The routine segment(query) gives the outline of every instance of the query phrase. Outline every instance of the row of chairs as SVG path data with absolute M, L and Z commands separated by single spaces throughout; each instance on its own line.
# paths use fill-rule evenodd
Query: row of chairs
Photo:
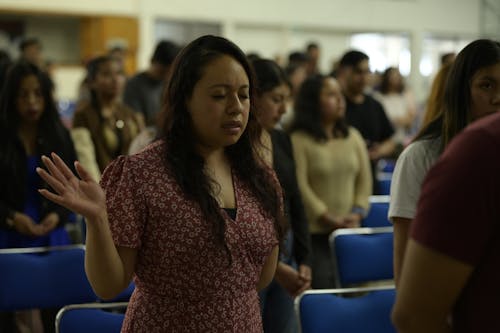
M 295 309 L 299 322 L 299 326 L 302 333 L 334 333 L 338 332 L 357 333 L 394 333 L 395 331 L 390 319 L 390 313 L 395 300 L 395 289 L 392 281 L 393 277 L 393 262 L 392 258 L 393 238 L 393 228 L 387 219 L 388 197 L 371 197 L 371 212 L 373 220 L 363 221 L 362 225 L 376 226 L 348 229 L 340 229 L 333 232 L 329 239 L 330 245 L 335 263 L 335 278 L 338 289 L 308 290 L 295 299 Z M 359 287 L 370 282 L 386 282 L 381 285 Z
M 61 333 L 96 332 L 120 332 L 121 325 L 124 317 L 123 313 L 114 313 L 107 310 L 117 307 L 125 307 L 134 289 L 134 285 L 132 282 L 127 289 L 110 302 L 106 302 L 95 295 L 87 279 L 84 268 L 85 245 L 72 245 L 67 246 L 32 248 L 0 249 L 0 267 L 4 267 L 0 276 L 0 312 L 11 312 L 39 308 L 61 308 L 56 318 L 56 332 Z

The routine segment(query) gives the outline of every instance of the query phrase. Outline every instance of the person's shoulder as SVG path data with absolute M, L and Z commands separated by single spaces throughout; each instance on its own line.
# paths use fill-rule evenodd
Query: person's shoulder
M 165 140 L 161 139 L 150 144 L 143 149 L 137 153 L 128 156 L 128 157 L 132 163 L 144 163 L 142 162 L 151 163 L 157 166 L 157 163 L 163 161 L 166 155 L 167 151 Z
M 420 160 L 424 158 L 432 159 L 436 159 L 439 155 L 440 139 L 436 138 L 437 139 L 426 139 L 415 141 L 411 143 L 404 149 L 399 158 L 403 160 L 407 159 L 414 160 Z
M 274 142 L 285 143 L 290 141 L 289 135 L 284 131 L 279 129 L 274 129 L 270 131 L 271 137 Z
M 295 140 L 307 142 L 314 141 L 314 138 L 308 133 L 302 130 L 296 130 L 298 131 L 293 131 L 290 135 L 290 139 L 291 137 L 292 141 L 297 141 Z
M 496 112 L 496 113 L 488 115 L 480 119 L 468 126 L 464 132 L 463 131 L 463 136 L 482 135 L 491 139 L 497 142 L 500 141 L 500 112 Z
M 355 139 L 363 140 L 363 138 L 360 132 L 356 128 L 352 126 L 348 126 L 348 137 L 351 137 Z
M 369 106 L 370 108 L 375 109 L 379 111 L 383 111 L 384 109 L 382 103 L 378 100 L 371 94 L 364 94 L 365 98 L 364 104 Z
M 90 101 L 82 101 L 75 106 L 75 110 L 74 115 L 80 115 L 88 112 L 88 111 L 93 109 L 92 105 L 91 105 Z
M 132 84 L 132 85 L 136 84 L 140 84 L 141 82 L 146 80 L 148 77 L 146 72 L 144 71 L 142 72 L 140 72 L 132 76 L 127 79 L 127 84 Z

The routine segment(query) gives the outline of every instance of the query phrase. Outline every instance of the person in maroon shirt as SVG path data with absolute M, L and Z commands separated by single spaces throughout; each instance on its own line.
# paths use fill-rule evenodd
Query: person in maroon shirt
M 87 229 L 85 268 L 94 291 L 102 298 L 114 298 L 134 280 L 136 288 L 130 300 L 121 332 L 263 332 L 257 292 L 272 281 L 278 260 L 278 245 L 284 220 L 281 190 L 276 175 L 255 153 L 261 129 L 254 114 L 254 81 L 251 68 L 243 52 L 233 43 L 221 37 L 203 36 L 187 45 L 175 60 L 164 98 L 165 119 L 163 127 L 164 137 L 137 154 L 119 157 L 107 167 L 101 180 L 102 189 L 77 162 L 78 179 L 55 154 L 43 160 L 49 171 L 37 170 L 55 191 L 40 190 L 44 196 L 86 217 Z
M 500 304 L 500 153 L 500 113 L 496 112 L 478 121 L 468 128 L 453 141 L 436 164 L 430 171 L 424 183 L 406 254 L 395 306 L 393 310 L 393 321 L 399 332 L 500 332 L 500 322 L 497 317 Z M 496 64 L 495 74 L 488 85 L 491 107 L 500 111 L 500 64 Z

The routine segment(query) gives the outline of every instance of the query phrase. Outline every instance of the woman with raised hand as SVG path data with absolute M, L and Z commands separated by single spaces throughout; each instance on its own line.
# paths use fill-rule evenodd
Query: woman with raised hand
M 262 332 L 262 324 L 257 291 L 265 287 L 273 278 L 277 263 L 283 213 L 281 191 L 273 171 L 260 160 L 254 146 L 262 133 L 252 110 L 254 83 L 251 69 L 243 53 L 235 44 L 221 37 L 203 36 L 187 45 L 176 58 L 165 96 L 164 137 L 136 155 L 119 157 L 104 171 L 100 187 L 77 162 L 76 167 L 80 178 L 76 177 L 56 155 L 44 160 L 49 172 L 39 169 L 39 173 L 50 183 L 55 193 L 41 189 L 43 195 L 85 216 L 87 221 L 86 273 L 96 293 L 103 298 L 113 298 L 126 288 L 133 277 L 136 288 L 130 300 L 121 332 Z

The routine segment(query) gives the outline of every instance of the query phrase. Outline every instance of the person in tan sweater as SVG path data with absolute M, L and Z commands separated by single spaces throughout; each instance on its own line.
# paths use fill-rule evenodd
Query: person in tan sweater
M 295 157 L 298 182 L 302 195 L 311 235 L 313 257 L 312 264 L 312 288 L 334 288 L 333 265 L 328 242 L 328 235 L 337 228 L 358 227 L 369 207 L 369 197 L 372 191 L 371 173 L 367 149 L 359 132 L 352 127 L 347 126 L 344 120 L 345 104 L 339 85 L 334 78 L 317 75 L 309 78 L 302 85 L 295 103 L 296 116 L 291 128 L 291 138 Z

